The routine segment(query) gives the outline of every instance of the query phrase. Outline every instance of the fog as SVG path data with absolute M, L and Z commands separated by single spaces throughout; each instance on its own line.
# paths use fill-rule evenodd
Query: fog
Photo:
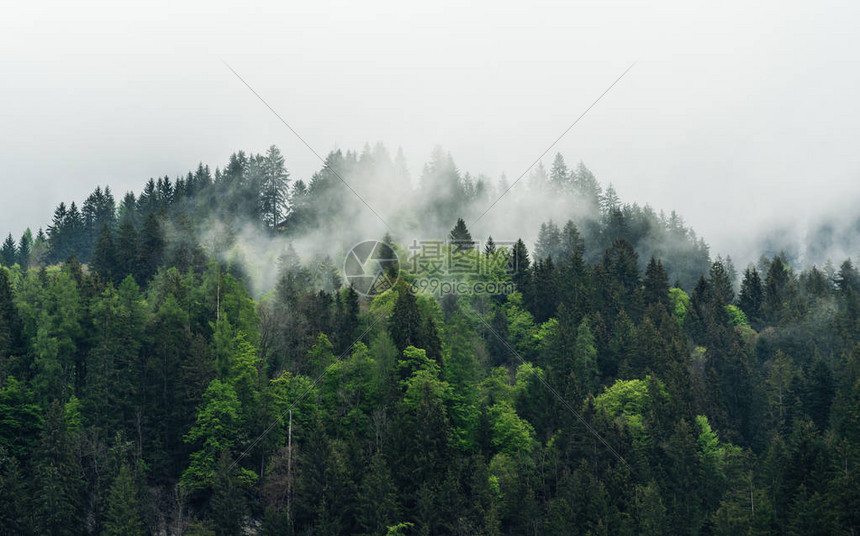
M 679 1 L 649 7 L 640 2 L 424 3 L 410 8 L 397 2 L 209 3 L 10 3 L 0 21 L 0 161 L 3 170 L 0 203 L 0 234 L 45 226 L 59 201 L 81 200 L 98 184 L 110 184 L 117 197 L 152 177 L 183 174 L 200 162 L 216 167 L 234 150 L 261 152 L 274 143 L 284 151 L 292 178 L 307 180 L 322 164 L 221 62 L 226 60 L 321 156 L 336 148 L 357 150 L 381 140 L 393 152 L 401 148 L 415 183 L 437 144 L 452 154 L 460 171 L 485 175 L 494 187 L 503 173 L 511 183 L 635 60 L 639 63 L 549 153 L 562 152 L 571 166 L 583 160 L 603 185 L 612 183 L 624 201 L 677 211 L 711 246 L 712 254 L 731 254 L 739 265 L 755 258 L 760 237 L 808 236 L 804 229 L 829 219 L 854 221 L 860 199 L 860 101 L 860 38 L 855 29 L 860 6 L 845 2 L 777 2 L 706 5 Z M 519 184 L 490 213 L 550 214 L 525 203 Z M 378 209 L 385 220 L 409 218 L 386 206 Z M 476 238 L 490 231 L 478 225 Z

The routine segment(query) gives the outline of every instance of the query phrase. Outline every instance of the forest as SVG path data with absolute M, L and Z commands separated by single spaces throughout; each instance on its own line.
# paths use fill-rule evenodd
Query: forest
M 858 534 L 860 530 L 860 273 L 849 258 L 802 266 L 790 255 L 771 253 L 738 270 L 730 257 L 715 256 L 679 215 L 621 201 L 611 184 L 604 187 L 584 164 L 569 165 L 560 154 L 511 190 L 507 204 L 482 214 L 511 184 L 460 171 L 449 154 L 437 148 L 413 182 L 402 157 L 378 145 L 358 151 L 333 151 L 313 177 L 294 181 L 277 146 L 261 154 L 235 153 L 214 172 L 203 163 L 183 176 L 149 179 L 140 191 L 115 198 L 110 186 L 98 186 L 85 200 L 58 204 L 47 227 L 0 244 L 0 534 L 31 535 L 330 535 Z M 342 258 L 355 243 L 369 238 L 388 244 L 401 260 L 394 284 L 366 295 L 346 283 Z M 429 274 L 415 240 L 438 239 L 445 260 L 486 269 L 437 273 L 445 281 L 491 284 L 507 292 L 442 293 L 414 285 Z

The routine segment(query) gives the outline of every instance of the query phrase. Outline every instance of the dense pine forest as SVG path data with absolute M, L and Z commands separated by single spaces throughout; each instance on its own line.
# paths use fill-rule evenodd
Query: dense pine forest
M 183 176 L 154 178 L 118 199 L 108 185 L 57 207 L 47 227 L 4 240 L 0 249 L 0 534 L 370 535 L 857 534 L 860 529 L 860 274 L 849 258 L 814 267 L 797 265 L 793 257 L 772 253 L 743 268 L 712 252 L 678 215 L 623 201 L 582 164 L 569 165 L 561 155 L 538 167 L 486 216 L 482 213 L 512 184 L 466 173 L 438 148 L 413 182 L 402 157 L 380 146 L 329 154 L 323 167 L 306 181 L 290 177 L 283 154 L 274 146 L 262 154 L 236 153 L 214 172 L 204 164 Z M 344 254 L 357 242 L 370 239 L 388 243 L 401 260 L 390 286 L 360 294 L 344 278 Z M 433 277 L 505 292 L 440 292 L 415 284 L 432 275 L 431 251 L 413 243 L 436 239 L 444 262 L 481 269 L 445 271 Z

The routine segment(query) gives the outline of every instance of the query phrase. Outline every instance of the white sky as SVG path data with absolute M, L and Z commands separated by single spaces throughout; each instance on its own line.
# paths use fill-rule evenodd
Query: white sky
M 200 162 L 222 166 L 233 150 L 261 151 L 274 142 L 284 150 L 293 178 L 307 178 L 320 163 L 220 62 L 224 58 L 322 155 L 333 148 L 360 149 L 367 142 L 383 141 L 393 152 L 401 145 L 415 175 L 437 143 L 451 152 L 461 170 L 514 179 L 636 58 L 640 62 L 556 147 L 573 163 L 583 159 L 603 184 L 613 183 L 623 199 L 679 212 L 712 246 L 712 252 L 732 253 L 750 235 L 780 221 L 857 210 L 860 193 L 860 2 L 810 2 L 712 3 L 684 1 L 649 5 L 645 2 L 270 2 L 14 2 L 0 1 L 0 234 L 45 226 L 59 201 L 81 200 L 97 185 L 110 184 L 118 199 L 128 188 L 138 191 L 148 177 L 183 174 Z

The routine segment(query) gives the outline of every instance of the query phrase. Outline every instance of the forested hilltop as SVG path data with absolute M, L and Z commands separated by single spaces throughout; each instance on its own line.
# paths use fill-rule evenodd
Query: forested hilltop
M 335 151 L 309 180 L 292 180 L 276 146 L 259 155 L 238 152 L 213 172 L 204 164 L 180 178 L 161 177 L 117 201 L 109 187 L 99 187 L 81 203 L 60 203 L 47 229 L 4 240 L 0 256 L 0 534 L 369 534 L 856 534 L 860 528 L 860 276 L 851 260 L 800 268 L 779 254 L 737 272 L 730 259 L 710 258 L 707 245 L 675 215 L 620 201 L 612 186 L 602 187 L 585 165 L 569 166 L 559 154 L 547 170 L 541 165 L 484 215 L 510 184 L 461 172 L 448 154 L 436 149 L 414 186 L 402 158 L 379 145 L 356 152 Z M 402 262 L 391 283 L 366 296 L 345 283 L 343 257 L 355 243 L 369 238 L 389 243 Z M 452 265 L 482 268 L 443 273 L 446 283 L 467 283 L 471 292 L 432 292 L 416 283 L 426 280 L 435 257 L 415 241 L 444 239 L 436 253 Z

